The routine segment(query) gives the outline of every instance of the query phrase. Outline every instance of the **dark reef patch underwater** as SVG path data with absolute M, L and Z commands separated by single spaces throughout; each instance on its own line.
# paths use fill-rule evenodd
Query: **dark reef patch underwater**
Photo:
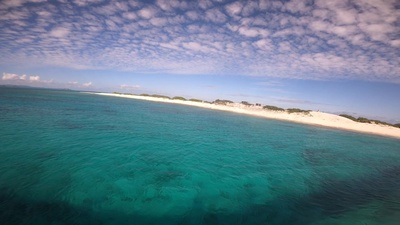
M 342 225 L 398 225 L 400 220 L 400 140 L 387 138 L 263 119 L 192 107 L 100 96 L 70 91 L 0 87 L 0 224 L 167 224 L 197 224 Z

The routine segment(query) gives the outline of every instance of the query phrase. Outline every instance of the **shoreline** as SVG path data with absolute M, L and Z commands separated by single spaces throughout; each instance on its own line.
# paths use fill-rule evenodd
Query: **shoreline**
M 231 105 L 220 105 L 202 102 L 197 102 L 186 100 L 174 100 L 170 99 L 147 96 L 132 95 L 111 93 L 102 93 L 84 92 L 87 93 L 105 96 L 127 98 L 149 101 L 185 105 L 215 110 L 224 111 L 270 119 L 280 120 L 297 123 L 330 128 L 370 134 L 400 139 L 400 128 L 398 128 L 380 124 L 373 124 L 356 122 L 344 117 L 332 114 L 320 112 L 312 111 L 308 114 L 300 113 L 292 113 L 275 111 L 263 109 L 260 107 L 253 107 L 245 106 L 239 103 L 235 103 Z

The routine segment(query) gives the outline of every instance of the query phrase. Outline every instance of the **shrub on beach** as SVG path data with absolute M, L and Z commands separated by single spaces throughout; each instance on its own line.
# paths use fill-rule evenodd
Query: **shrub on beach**
M 151 97 L 162 98 L 170 99 L 170 97 L 162 95 L 154 94 L 152 95 L 151 96 Z
M 229 103 L 233 103 L 233 101 L 227 100 L 222 100 L 218 99 L 214 101 L 213 104 L 227 105 Z
M 339 116 L 347 118 L 354 121 L 358 121 L 357 120 L 355 117 L 345 114 L 340 114 Z
M 289 113 L 301 113 L 308 114 L 312 111 L 310 110 L 304 110 L 296 108 L 288 108 L 287 111 Z
M 392 126 L 399 128 L 400 128 L 400 123 L 399 124 L 395 124 Z
M 181 100 L 185 101 L 186 99 L 184 97 L 178 96 L 176 96 L 171 99 L 176 100 Z
M 395 125 L 382 121 L 378 120 L 371 120 L 367 118 L 361 117 L 356 118 L 352 116 L 345 114 L 342 114 L 338 115 L 352 120 L 356 122 L 367 123 L 372 123 L 384 125 L 391 126 L 395 126 L 396 128 L 396 124 Z M 399 125 L 400 128 L 400 124 L 398 124 L 397 125 Z
M 198 99 L 197 99 L 191 98 L 193 99 L 189 99 L 189 101 L 198 102 L 204 102 L 202 100 Z
M 142 96 L 149 97 L 151 95 L 147 94 L 144 93 L 139 95 Z
M 369 120 L 372 122 L 376 124 L 378 124 L 390 126 L 394 126 L 394 125 L 383 121 L 377 120 Z
M 241 104 L 248 106 L 254 105 L 246 101 L 242 101 Z
M 371 120 L 368 119 L 363 117 L 358 117 L 356 121 L 358 122 L 365 123 L 371 123 Z
M 338 116 L 341 116 L 347 118 L 356 122 L 367 123 L 371 123 L 371 120 L 367 119 L 368 118 L 360 117 L 356 118 L 352 116 L 345 114 L 341 114 Z
M 266 105 L 262 108 L 265 109 L 275 111 L 285 111 L 285 109 L 274 106 Z

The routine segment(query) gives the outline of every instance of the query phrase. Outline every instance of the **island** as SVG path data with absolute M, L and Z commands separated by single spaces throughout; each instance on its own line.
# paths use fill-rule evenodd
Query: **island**
M 271 119 L 281 120 L 286 121 L 317 126 L 320 126 L 351 131 L 397 138 L 400 138 L 400 129 L 397 124 L 393 125 L 383 122 L 375 120 L 369 120 L 365 118 L 356 118 L 346 115 L 337 115 L 323 112 L 307 110 L 303 110 L 295 108 L 285 109 L 274 106 L 255 104 L 251 104 L 247 102 L 236 103 L 229 100 L 222 100 L 218 99 L 213 102 L 209 102 L 196 99 L 186 99 L 180 96 L 172 97 L 161 95 L 154 95 L 144 94 L 140 95 L 119 93 L 95 93 L 90 92 L 90 94 L 127 98 L 150 101 L 185 105 L 204 108 L 231 112 Z

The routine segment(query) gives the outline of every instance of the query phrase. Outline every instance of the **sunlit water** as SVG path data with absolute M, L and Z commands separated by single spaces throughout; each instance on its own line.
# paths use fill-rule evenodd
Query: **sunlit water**
M 400 220 L 400 140 L 295 124 L 185 106 L 100 96 L 76 92 L 2 87 L 0 93 L 0 224 L 262 224 L 367 225 L 398 225 Z

